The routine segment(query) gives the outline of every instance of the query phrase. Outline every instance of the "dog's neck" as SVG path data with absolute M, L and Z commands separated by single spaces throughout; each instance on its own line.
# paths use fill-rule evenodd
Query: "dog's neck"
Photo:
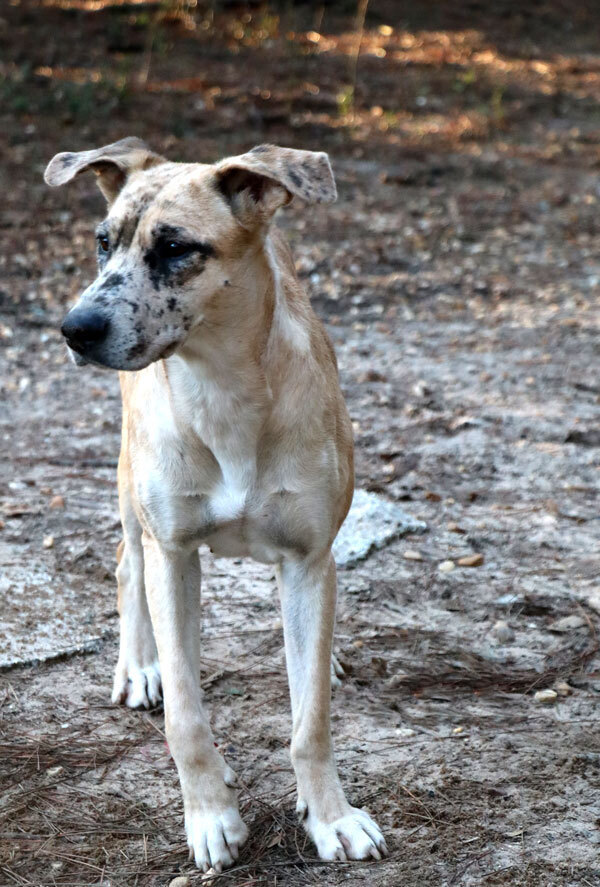
M 277 290 L 277 281 L 269 259 L 270 238 L 266 238 L 264 242 L 253 243 L 241 258 L 231 264 L 229 277 L 213 296 L 204 315 L 192 330 L 185 343 L 166 362 L 171 384 L 182 384 L 191 396 L 202 396 L 208 385 L 226 391 L 238 390 L 240 396 L 253 400 L 260 399 L 266 388 L 264 358 L 272 327 Z
M 180 350 L 162 362 L 163 377 L 169 388 L 169 396 L 178 425 L 191 436 L 199 439 L 210 448 L 219 463 L 228 487 L 232 489 L 247 489 L 255 472 L 258 443 L 273 401 L 267 366 L 271 350 L 277 299 L 284 298 L 272 261 L 270 238 L 266 238 L 264 243 L 251 249 L 236 263 L 226 284 L 214 297 L 215 302 L 205 321 L 199 323 Z

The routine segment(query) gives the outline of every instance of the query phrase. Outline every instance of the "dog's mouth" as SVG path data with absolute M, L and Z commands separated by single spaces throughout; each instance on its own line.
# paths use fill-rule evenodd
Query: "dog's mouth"
M 65 342 L 69 356 L 76 366 L 83 366 L 91 362 L 82 352 L 75 343 L 71 343 L 65 338 Z
M 69 355 L 76 366 L 80 367 L 88 365 L 103 369 L 111 369 L 119 371 L 138 371 L 155 362 L 170 357 L 177 349 L 180 344 L 180 338 L 171 340 L 165 345 L 156 350 L 144 347 L 142 343 L 135 347 L 136 355 L 124 356 L 122 360 L 117 357 L 95 353 L 93 349 L 86 348 L 80 344 L 71 342 L 67 338 L 66 342 Z
M 165 359 L 171 356 L 176 350 L 180 342 L 177 340 L 168 345 L 166 348 L 164 348 L 156 359 L 159 360 Z
M 80 367 L 89 365 L 104 369 L 110 368 L 106 364 L 94 359 L 87 354 L 85 354 L 75 346 L 67 342 L 67 349 L 71 359 L 76 366 Z

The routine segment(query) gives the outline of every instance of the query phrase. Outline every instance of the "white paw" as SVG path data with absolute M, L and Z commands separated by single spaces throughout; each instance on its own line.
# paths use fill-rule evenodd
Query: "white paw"
M 112 695 L 112 702 L 116 704 L 124 704 L 131 708 L 143 708 L 148 709 L 157 705 L 162 701 L 162 688 L 159 664 L 155 662 L 144 667 L 130 663 L 123 665 L 119 663 L 116 669 Z
M 331 661 L 331 685 L 334 690 L 341 685 L 341 679 L 346 675 L 343 667 L 336 656 L 332 652 Z
M 198 868 L 205 872 L 212 869 L 217 873 L 232 865 L 237 860 L 240 848 L 248 838 L 248 830 L 236 807 L 229 807 L 219 813 L 212 814 L 204 812 L 186 814 L 185 823 L 188 846 Z
M 365 811 L 355 808 L 349 808 L 351 812 L 329 823 L 325 823 L 311 816 L 310 811 L 304 825 L 316 845 L 320 859 L 333 861 L 361 860 L 371 858 L 379 860 L 389 853 L 383 836 L 378 826 Z

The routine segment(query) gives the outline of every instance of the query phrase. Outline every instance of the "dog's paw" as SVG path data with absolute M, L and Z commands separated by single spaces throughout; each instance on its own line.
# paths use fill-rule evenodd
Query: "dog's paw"
M 341 679 L 346 675 L 343 667 L 336 656 L 332 652 L 331 661 L 331 685 L 334 690 L 341 685 Z
M 373 859 L 379 860 L 388 855 L 388 850 L 383 836 L 378 826 L 364 810 L 350 807 L 348 813 L 328 824 L 311 815 L 310 810 L 304 824 L 316 846 L 320 858 L 329 861 L 340 861 Z
M 157 706 L 162 700 L 162 688 L 159 664 L 156 660 L 151 664 L 143 667 L 134 663 L 118 664 L 115 673 L 112 696 L 112 702 L 116 704 L 123 704 L 134 709 L 142 708 L 147 709 Z
M 219 813 L 210 814 L 205 811 L 186 813 L 185 822 L 187 840 L 190 851 L 190 857 L 194 859 L 196 866 L 206 873 L 212 869 L 217 873 L 234 864 L 238 857 L 240 849 L 248 837 L 248 830 L 236 807 L 229 807 Z

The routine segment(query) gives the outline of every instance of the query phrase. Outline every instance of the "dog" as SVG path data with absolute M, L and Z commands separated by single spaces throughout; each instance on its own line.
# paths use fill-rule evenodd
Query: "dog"
M 133 707 L 151 707 L 164 698 L 166 734 L 182 785 L 187 843 L 199 869 L 219 872 L 234 863 L 249 832 L 238 811 L 235 775 L 216 748 L 202 700 L 199 657 L 200 583 L 199 546 L 206 543 L 217 556 L 248 557 L 275 566 L 280 596 L 293 725 L 290 755 L 297 780 L 297 811 L 322 860 L 379 859 L 388 853 L 383 834 L 367 812 L 348 804 L 336 769 L 330 728 L 331 664 L 337 577 L 331 546 L 351 504 L 354 478 L 351 422 L 340 390 L 334 350 L 296 275 L 289 247 L 272 223 L 276 212 L 296 197 L 308 204 L 332 202 L 338 194 L 327 154 L 265 145 L 214 164 L 170 162 L 133 137 L 93 150 L 55 155 L 45 171 L 45 182 L 56 187 L 91 169 L 108 204 L 108 215 L 96 230 L 99 274 L 67 314 L 61 328 L 75 365 L 89 364 L 119 370 L 123 404 L 122 441 L 118 469 L 119 504 L 123 530 L 117 568 L 120 646 L 112 699 Z

